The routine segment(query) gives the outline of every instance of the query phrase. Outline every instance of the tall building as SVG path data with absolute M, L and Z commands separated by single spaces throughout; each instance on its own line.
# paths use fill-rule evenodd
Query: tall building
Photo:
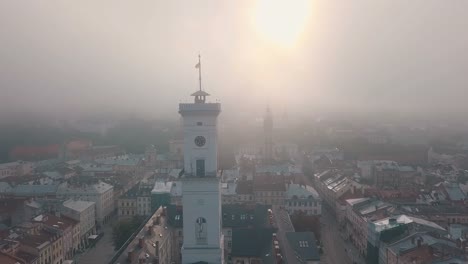
M 272 137 L 273 131 L 273 119 L 271 111 L 269 106 L 268 105 L 264 119 L 264 123 L 263 123 L 265 139 L 264 146 L 264 160 L 267 162 L 271 162 L 273 159 L 273 135 Z
M 206 97 L 210 95 L 202 90 L 200 84 L 200 89 L 192 94 L 195 103 L 183 103 L 179 105 L 179 112 L 182 117 L 184 140 L 183 152 L 184 158 L 184 172 L 182 189 L 183 209 L 183 233 L 182 264 L 197 263 L 224 263 L 223 245 L 221 227 L 221 207 L 220 182 L 217 176 L 217 118 L 221 110 L 220 103 L 206 103 Z

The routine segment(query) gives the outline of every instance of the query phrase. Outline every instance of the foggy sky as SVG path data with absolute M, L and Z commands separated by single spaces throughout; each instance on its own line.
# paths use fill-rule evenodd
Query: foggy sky
M 203 86 L 212 96 L 211 100 L 219 99 L 223 104 L 224 112 L 246 114 L 264 109 L 268 102 L 279 111 L 307 113 L 319 109 L 331 109 L 365 111 L 429 111 L 433 112 L 468 111 L 466 100 L 468 79 L 468 1 L 458 0 L 444 1 L 418 0 L 312 1 L 308 22 L 300 38 L 293 48 L 282 48 L 259 35 L 252 23 L 253 0 L 222 1 L 218 0 L 189 1 L 185 0 L 160 1 L 86 0 L 67 1 L 21 0 L 2 0 L 0 4 L 0 108 L 1 112 L 88 113 L 120 113 L 131 112 L 153 117 L 177 117 L 177 104 L 182 100 L 189 100 L 189 94 L 198 88 L 198 76 L 195 68 L 198 52 L 202 54 Z

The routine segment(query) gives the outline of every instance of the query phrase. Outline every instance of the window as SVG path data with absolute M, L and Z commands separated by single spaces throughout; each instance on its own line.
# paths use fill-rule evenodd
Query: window
M 232 230 L 228 230 L 227 232 L 228 236 L 231 236 L 232 234 Z
M 196 176 L 199 177 L 204 177 L 205 175 L 205 160 L 196 160 Z
M 232 246 L 232 241 L 228 241 L 228 248 L 231 248 Z
M 196 219 L 195 227 L 196 243 L 199 244 L 207 244 L 207 222 L 205 218 L 201 217 L 200 217 Z
M 201 122 L 197 122 L 197 126 L 202 126 L 204 124 Z

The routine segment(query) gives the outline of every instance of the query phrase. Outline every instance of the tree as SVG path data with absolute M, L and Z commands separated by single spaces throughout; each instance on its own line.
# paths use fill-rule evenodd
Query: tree
M 121 248 L 125 243 L 132 235 L 135 231 L 138 231 L 138 229 L 141 225 L 143 221 L 143 217 L 136 216 L 131 219 L 122 220 L 117 222 L 113 227 L 112 237 L 113 241 L 114 250 L 117 250 Z

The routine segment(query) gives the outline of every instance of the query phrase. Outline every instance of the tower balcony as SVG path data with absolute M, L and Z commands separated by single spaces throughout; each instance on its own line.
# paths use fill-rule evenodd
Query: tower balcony
M 221 104 L 219 103 L 182 103 L 180 104 L 179 105 L 179 113 L 183 116 L 184 114 L 195 113 L 200 113 L 219 114 L 221 111 Z

